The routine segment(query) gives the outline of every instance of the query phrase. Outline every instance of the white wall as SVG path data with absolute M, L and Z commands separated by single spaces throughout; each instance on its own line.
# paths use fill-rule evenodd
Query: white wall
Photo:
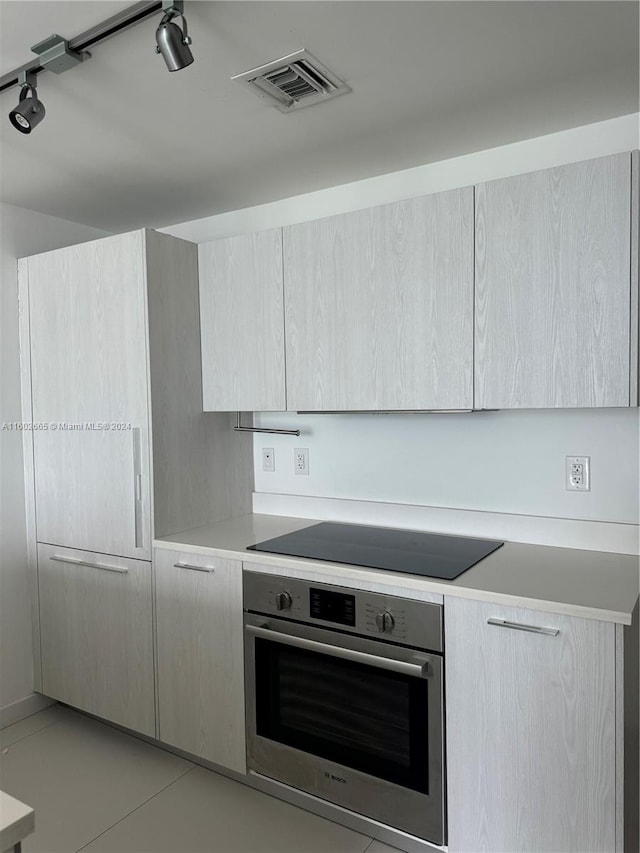
M 0 724 L 24 715 L 30 706 L 35 710 L 37 705 L 32 702 L 32 661 L 30 605 L 27 586 L 22 440 L 20 432 L 0 428 Z M 21 420 L 16 258 L 105 236 L 105 232 L 2 203 L 0 207 L 0 251 L 1 255 L 0 326 L 0 421 L 4 424 Z
M 639 113 L 622 117 L 401 171 L 304 194 L 270 203 L 177 224 L 159 230 L 199 243 L 219 238 L 291 224 L 458 187 L 630 150 L 640 147 Z
M 362 500 L 571 519 L 638 524 L 638 467 L 639 411 L 618 409 L 479 413 L 470 415 L 260 415 L 256 421 L 263 426 L 301 427 L 300 439 L 257 435 L 254 441 L 256 493 Z M 640 148 L 638 114 L 603 122 L 268 204 L 177 225 L 163 230 L 198 242 L 302 221 L 428 193 L 619 152 Z M 589 455 L 592 461 L 592 490 L 588 493 L 566 492 L 564 480 L 564 456 Z M 296 476 L 293 472 L 293 447 L 310 448 L 310 476 Z M 275 447 L 276 472 L 264 474 L 261 464 L 261 447 Z M 286 504 L 290 512 L 296 503 Z
M 610 410 L 580 410 L 488 412 L 465 414 L 313 415 L 260 415 L 260 425 L 301 428 L 300 438 L 256 435 L 256 491 L 477 510 L 491 512 L 628 523 L 638 523 L 639 410 L 614 409 Z M 565 489 L 564 465 L 566 455 L 591 456 L 591 492 L 570 492 Z M 293 474 L 293 447 L 309 447 L 309 476 Z M 276 472 L 262 472 L 261 447 L 275 447 Z

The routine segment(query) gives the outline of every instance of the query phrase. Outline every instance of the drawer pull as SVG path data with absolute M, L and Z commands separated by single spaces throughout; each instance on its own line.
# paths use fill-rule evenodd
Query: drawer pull
M 122 574 L 126 574 L 130 571 L 128 568 L 95 562 L 91 562 L 76 558 L 67 557 L 59 555 L 52 555 L 49 560 L 76 565 L 80 565 L 111 572 Z
M 516 623 L 505 620 L 494 618 L 488 618 L 488 624 L 490 625 L 523 631 L 552 636 L 557 636 L 560 630 L 546 627 L 534 626 L 521 623 Z
M 216 568 L 205 566 L 200 566 L 183 562 L 174 563 L 174 567 L 178 568 L 191 570 L 208 573 L 214 573 Z

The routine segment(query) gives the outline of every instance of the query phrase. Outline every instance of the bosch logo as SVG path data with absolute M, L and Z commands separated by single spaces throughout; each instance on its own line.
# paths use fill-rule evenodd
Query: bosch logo
M 344 784 L 346 784 L 346 779 L 336 775 L 329 772 L 325 772 L 324 774 L 326 778 L 330 779 L 332 781 L 338 782 Z

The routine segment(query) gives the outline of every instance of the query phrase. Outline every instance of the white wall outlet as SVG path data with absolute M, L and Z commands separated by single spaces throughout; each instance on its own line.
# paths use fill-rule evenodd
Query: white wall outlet
M 273 448 L 262 448 L 262 467 L 263 471 L 268 472 L 275 472 L 275 456 Z
M 297 475 L 309 475 L 309 452 L 308 448 L 296 448 L 294 451 L 294 473 Z
M 590 457 L 586 456 L 581 457 L 577 456 L 566 456 L 566 490 L 590 491 Z

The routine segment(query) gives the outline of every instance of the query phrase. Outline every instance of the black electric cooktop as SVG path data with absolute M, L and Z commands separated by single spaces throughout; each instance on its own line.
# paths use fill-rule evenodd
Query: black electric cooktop
M 327 522 L 323 522 L 249 547 L 248 550 L 314 559 L 419 575 L 448 580 L 454 579 L 505 543 L 499 541 L 452 536 L 415 531 Z

